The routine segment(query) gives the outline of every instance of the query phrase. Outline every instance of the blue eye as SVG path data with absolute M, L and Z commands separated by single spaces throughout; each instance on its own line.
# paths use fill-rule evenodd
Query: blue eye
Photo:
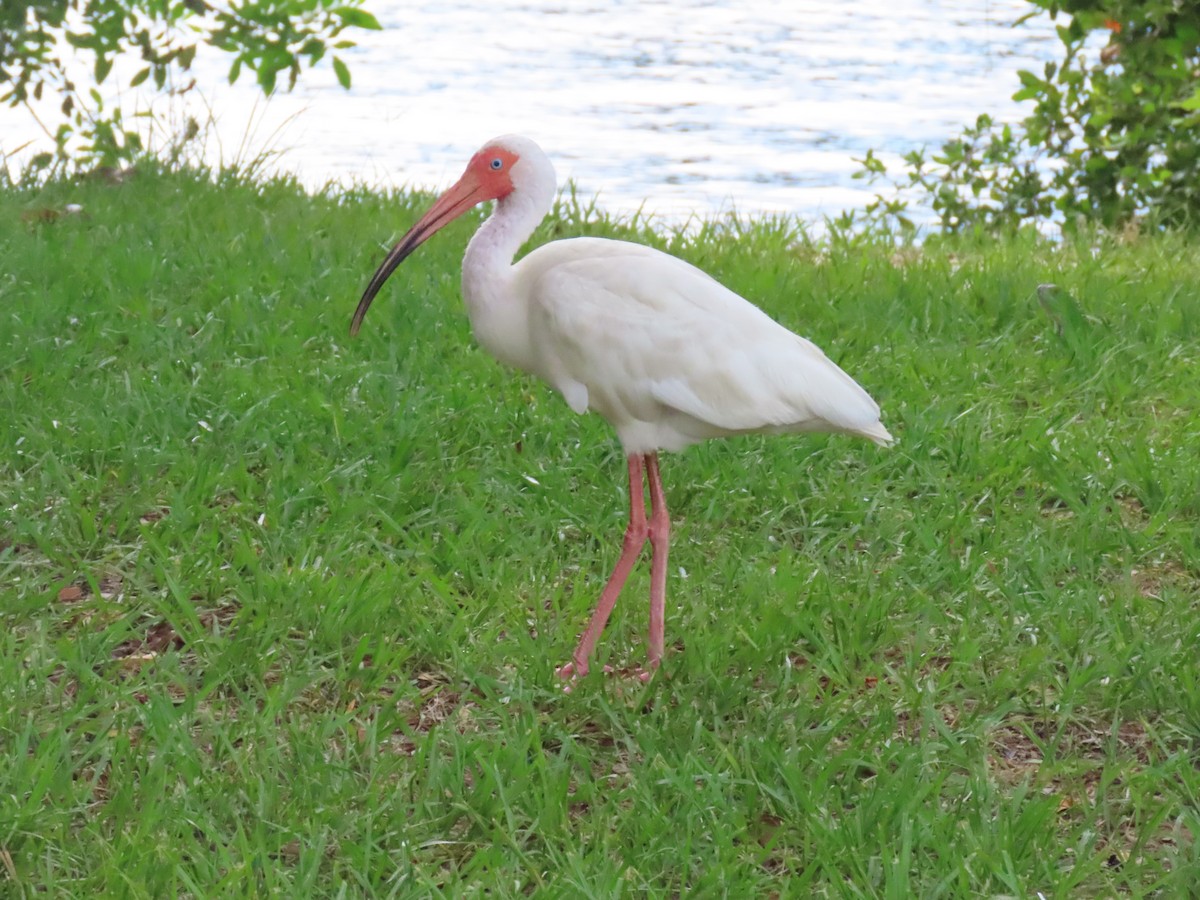
M 498 158 L 491 159 L 490 165 L 491 169 L 495 170 L 499 170 L 503 167 L 503 163 L 502 159 Z

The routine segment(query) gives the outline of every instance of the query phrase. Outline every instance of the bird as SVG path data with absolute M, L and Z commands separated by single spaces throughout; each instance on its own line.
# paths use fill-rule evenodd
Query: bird
M 625 453 L 629 482 L 629 515 L 619 558 L 569 661 L 555 670 L 566 689 L 589 673 L 592 656 L 620 592 L 648 541 L 650 545 L 650 601 L 646 664 L 635 675 L 646 683 L 660 667 L 664 658 L 666 589 L 671 524 L 657 455 L 713 438 L 754 433 L 835 432 L 866 438 L 883 447 L 894 442 L 872 397 L 818 348 L 697 267 L 670 254 L 630 241 L 587 237 L 554 240 L 531 251 L 514 264 L 513 259 L 551 209 L 558 191 L 553 162 L 531 138 L 506 134 L 487 142 L 469 161 L 461 178 L 441 195 L 384 258 L 367 285 L 351 320 L 350 333 L 356 335 L 374 298 L 398 266 L 439 229 L 480 204 L 494 200 L 494 209 L 467 244 L 462 267 L 462 293 L 475 341 L 501 363 L 544 380 L 578 414 L 597 412 L 613 427 Z

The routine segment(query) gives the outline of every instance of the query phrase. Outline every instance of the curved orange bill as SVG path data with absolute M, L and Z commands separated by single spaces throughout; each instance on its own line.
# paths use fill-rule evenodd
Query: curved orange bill
M 469 171 L 453 186 L 447 190 L 390 251 L 371 279 L 353 315 L 350 330 L 352 336 L 357 334 L 368 309 L 376 295 L 388 278 L 403 261 L 418 247 L 441 228 L 487 198 L 483 187 Z

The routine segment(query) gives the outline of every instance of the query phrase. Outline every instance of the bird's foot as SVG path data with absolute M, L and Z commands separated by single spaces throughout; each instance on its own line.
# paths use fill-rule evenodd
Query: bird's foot
M 640 683 L 645 684 L 650 682 L 659 670 L 659 662 L 649 663 L 647 669 L 640 666 L 620 669 L 616 669 L 609 665 L 603 666 L 602 671 L 607 676 L 615 675 L 620 679 L 636 678 Z M 563 693 L 572 693 L 574 682 L 586 676 L 590 670 L 586 662 L 574 660 L 556 669 L 555 674 L 563 683 Z
M 638 667 L 633 671 L 636 676 L 642 683 L 649 683 L 660 670 L 660 660 L 655 659 L 648 661 L 646 668 Z
M 556 669 L 555 674 L 563 683 L 563 689 L 564 693 L 571 693 L 574 681 L 587 675 L 589 670 L 587 663 L 573 660 Z

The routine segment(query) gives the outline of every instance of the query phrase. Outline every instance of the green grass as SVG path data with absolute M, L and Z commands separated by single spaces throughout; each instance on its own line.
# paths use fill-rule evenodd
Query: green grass
M 360 340 L 347 338 L 348 319 L 385 243 L 411 223 L 425 199 L 355 193 L 309 197 L 294 187 L 143 172 L 125 184 L 64 183 L 0 193 L 0 857 L 0 893 L 12 896 L 778 896 L 889 897 L 1185 895 L 1200 878 L 1200 665 L 1200 247 L 1175 237 L 1053 246 L 1026 239 L 895 254 L 880 245 L 821 250 L 772 225 L 704 228 L 690 238 L 640 235 L 691 259 L 823 347 L 878 398 L 899 444 L 890 451 L 835 436 L 750 438 L 707 444 L 663 460 L 674 520 L 666 672 L 649 686 L 596 675 L 565 696 L 555 679 L 618 552 L 626 510 L 622 453 L 602 420 L 576 416 L 542 385 L 503 370 L 473 345 L 458 295 L 459 257 L 475 220 L 455 225 L 404 265 L 375 304 Z M 629 584 L 601 646 L 601 660 L 619 668 L 641 661 L 648 583 L 644 564 Z M 565 208 L 534 239 L 621 229 Z M 1035 287 L 1054 281 L 1070 298 L 1042 309 Z M 84 215 L 43 215 L 74 201 Z

